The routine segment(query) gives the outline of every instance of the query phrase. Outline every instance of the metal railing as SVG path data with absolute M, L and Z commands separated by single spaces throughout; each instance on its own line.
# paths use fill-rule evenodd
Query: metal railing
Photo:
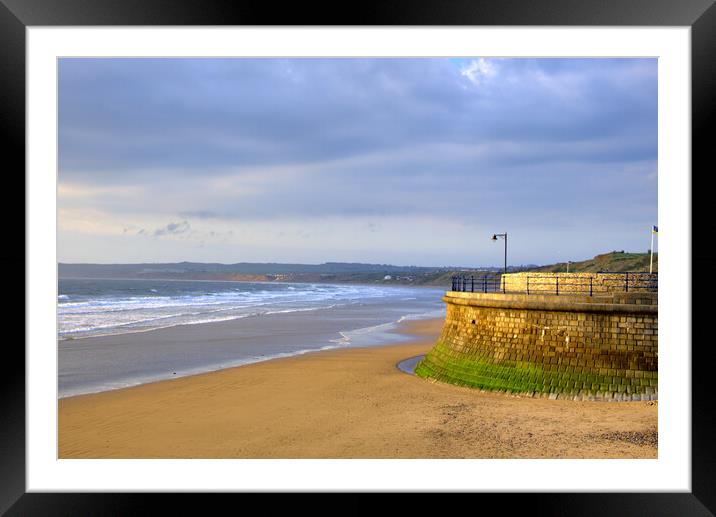
M 464 275 L 452 276 L 452 291 L 467 292 L 504 292 L 501 280 L 502 275 L 498 274 Z
M 506 277 L 503 282 L 503 274 L 495 273 L 490 273 L 471 275 L 460 275 L 452 276 L 452 291 L 465 292 L 530 294 L 586 294 L 590 296 L 601 293 L 630 292 L 658 292 L 658 273 L 626 272 L 599 272 L 584 276 L 561 276 L 557 274 L 547 274 L 533 273 Z

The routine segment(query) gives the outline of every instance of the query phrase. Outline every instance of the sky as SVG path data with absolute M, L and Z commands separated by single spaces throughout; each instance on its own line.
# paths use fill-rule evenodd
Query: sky
M 64 58 L 59 60 L 58 257 L 60 262 L 120 263 L 193 261 L 230 263 L 243 262 L 324 263 L 329 261 L 431 266 L 501 266 L 505 242 L 490 239 L 494 233 L 508 233 L 508 264 L 542 264 L 582 260 L 613 250 L 647 252 L 652 224 L 657 226 L 657 59 L 532 59 L 475 57 L 471 58 L 290 59 L 208 58 Z

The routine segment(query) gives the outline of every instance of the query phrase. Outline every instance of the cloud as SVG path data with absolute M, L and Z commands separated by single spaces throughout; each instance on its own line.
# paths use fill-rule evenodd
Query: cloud
M 156 229 L 152 235 L 156 237 L 166 235 L 177 235 L 182 234 L 188 232 L 191 228 L 190 224 L 186 221 L 168 223 L 165 227 Z
M 468 64 L 461 68 L 460 73 L 476 86 L 481 86 L 482 83 L 494 77 L 497 73 L 497 69 L 493 61 L 482 58 L 473 60 Z
M 128 240 L 140 232 L 158 237 L 181 235 L 182 239 L 156 239 L 153 244 L 169 246 L 203 238 L 207 255 L 222 240 L 238 242 L 240 224 L 272 226 L 287 220 L 310 221 L 328 219 L 353 231 L 357 238 L 375 238 L 386 233 L 386 218 L 431 218 L 435 220 L 498 222 L 500 227 L 538 221 L 541 225 L 590 224 L 595 242 L 607 241 L 628 224 L 652 226 L 657 210 L 657 59 L 492 59 L 478 57 L 453 59 L 244 59 L 61 59 L 59 63 L 59 208 L 76 213 L 104 212 L 104 218 L 83 223 L 78 216 L 63 229 L 81 228 L 84 236 L 105 226 Z M 339 244 L 306 226 L 316 260 Z M 419 238 L 403 233 L 392 245 L 426 253 Z M 256 235 L 242 236 L 242 251 L 265 245 Z M 237 227 L 234 239 L 222 234 Z M 548 250 L 546 241 L 535 246 Z
M 656 107 L 656 60 L 605 60 L 507 59 L 495 60 L 480 58 L 454 64 L 446 59 L 314 59 L 292 60 L 258 59 L 64 59 L 60 61 L 60 172 L 62 180 L 112 181 L 115 185 L 188 176 L 213 175 L 238 167 L 295 166 L 444 143 L 461 144 L 513 140 L 545 142 L 574 141 L 611 135 L 650 138 L 655 135 Z M 302 78 L 298 83 L 286 80 L 286 68 Z M 466 79 L 481 88 L 461 88 Z

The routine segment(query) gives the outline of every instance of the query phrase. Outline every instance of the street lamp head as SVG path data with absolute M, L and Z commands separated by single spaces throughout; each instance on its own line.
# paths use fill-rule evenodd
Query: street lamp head
M 494 234 L 493 233 L 492 240 L 496 240 L 495 241 L 497 240 L 497 236 L 498 235 Z

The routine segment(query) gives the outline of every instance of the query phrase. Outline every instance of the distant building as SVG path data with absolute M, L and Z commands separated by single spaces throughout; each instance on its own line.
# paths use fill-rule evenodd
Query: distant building
M 384 280 L 390 280 L 392 279 L 391 275 L 385 275 L 384 278 Z

